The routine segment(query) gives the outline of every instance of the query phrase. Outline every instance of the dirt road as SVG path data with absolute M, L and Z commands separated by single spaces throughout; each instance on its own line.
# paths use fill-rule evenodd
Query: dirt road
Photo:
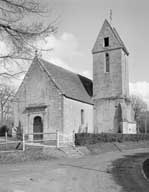
M 133 154 L 143 152 L 148 152 L 148 149 L 140 149 L 138 150 L 132 150 L 120 152 L 111 152 L 94 156 L 87 156 L 83 158 L 79 159 L 56 160 L 48 161 L 39 161 L 27 163 L 14 164 L 0 165 L 0 192 L 61 192 L 118 192 L 122 190 L 121 186 L 114 181 L 111 171 L 112 161 L 113 161 L 122 157 L 125 155 Z

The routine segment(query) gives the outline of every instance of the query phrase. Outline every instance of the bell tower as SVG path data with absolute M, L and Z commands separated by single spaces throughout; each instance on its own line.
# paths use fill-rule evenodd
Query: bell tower
M 124 127 L 122 126 L 127 126 L 127 123 L 121 123 L 131 121 L 131 105 L 129 99 L 128 100 L 129 94 L 128 66 L 127 59 L 129 53 L 120 37 L 115 28 L 113 28 L 107 20 L 105 20 L 92 50 L 93 58 L 93 89 L 94 111 L 94 126 L 95 132 L 110 132 L 112 133 L 123 132 Z

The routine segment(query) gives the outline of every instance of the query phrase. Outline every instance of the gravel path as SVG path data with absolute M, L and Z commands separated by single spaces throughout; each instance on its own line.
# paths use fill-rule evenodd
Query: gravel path
M 87 156 L 79 159 L 75 159 L 44 161 L 29 162 L 25 163 L 15 164 L 7 164 L 0 165 L 0 192 L 45 192 L 118 192 L 122 191 L 122 187 L 116 181 L 115 182 L 111 173 L 112 167 L 112 162 L 117 159 L 124 157 L 124 155 L 128 155 L 138 153 L 142 153 L 149 152 L 149 149 L 138 149 L 136 150 L 129 150 L 121 152 L 110 152 L 94 156 Z

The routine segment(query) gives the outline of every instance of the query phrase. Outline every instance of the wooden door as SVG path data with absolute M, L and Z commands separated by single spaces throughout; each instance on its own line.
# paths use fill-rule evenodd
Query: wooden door
M 40 116 L 36 116 L 34 119 L 33 128 L 34 138 L 33 136 L 34 140 L 42 140 L 43 138 L 43 125 L 42 118 Z

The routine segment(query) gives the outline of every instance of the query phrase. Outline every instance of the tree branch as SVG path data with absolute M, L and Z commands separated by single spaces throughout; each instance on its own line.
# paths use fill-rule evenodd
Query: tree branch
M 33 0 L 0 0 L 0 35 L 4 35 L 4 40 L 6 44 L 10 47 L 8 54 L 4 55 L 0 55 L 0 59 L 2 60 L 6 60 L 6 62 L 10 62 L 10 60 L 8 59 L 20 60 L 22 59 L 29 60 L 33 58 L 33 54 L 36 49 L 37 51 L 37 48 L 32 44 L 38 39 L 44 38 L 51 34 L 56 33 L 57 29 L 56 25 L 57 19 L 54 21 L 46 24 L 46 22 L 36 20 L 35 24 L 30 17 L 32 14 L 47 13 L 47 10 L 43 9 L 40 4 Z M 41 49 L 41 51 L 46 51 L 48 50 Z M 28 23 L 27 21 L 26 23 L 26 19 L 30 22 Z M 6 75 L 8 74 L 3 74 Z

